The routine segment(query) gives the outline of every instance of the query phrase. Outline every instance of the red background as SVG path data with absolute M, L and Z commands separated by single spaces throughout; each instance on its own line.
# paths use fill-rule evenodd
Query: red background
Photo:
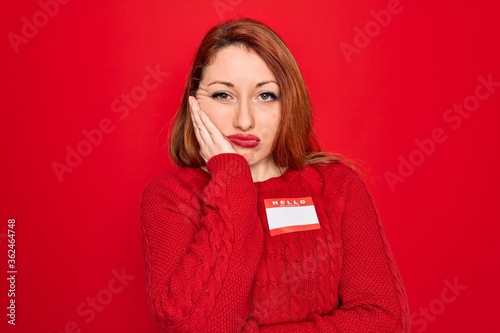
M 400 0 L 399 11 L 384 28 L 377 29 L 371 11 L 385 10 L 391 1 L 260 1 L 238 0 L 204 1 L 69 1 L 44 23 L 39 1 L 6 2 L 1 12 L 2 58 L 1 184 L 0 255 L 0 325 L 2 332 L 159 332 L 147 306 L 138 207 L 143 187 L 156 174 L 172 169 L 163 150 L 167 125 L 177 108 L 188 68 L 196 47 L 208 28 L 223 20 L 241 16 L 262 20 L 278 32 L 289 45 L 301 68 L 312 97 L 317 132 L 325 150 L 335 151 L 361 162 L 403 278 L 414 318 L 413 332 L 498 332 L 499 260 L 497 203 L 499 182 L 498 135 L 500 92 L 499 86 L 455 129 L 442 118 L 448 108 L 474 94 L 481 76 L 500 82 L 498 6 L 494 1 L 459 2 L 451 1 Z M 114 127 L 70 173 L 65 171 L 60 182 L 52 166 L 54 160 L 64 165 L 68 146 L 74 149 L 86 139 L 82 131 L 96 129 L 106 117 Z M 16 218 L 16 258 L 18 271 L 16 285 L 16 326 L 7 325 L 7 218 Z M 111 103 L 142 84 L 148 66 L 169 73 L 128 115 L 112 112 Z M 448 138 L 422 159 L 416 168 L 391 187 L 385 177 L 388 171 L 397 174 L 400 158 L 419 157 L 415 140 L 428 139 L 435 128 L 441 128 Z M 367 23 L 372 37 L 347 60 L 340 47 L 342 41 L 355 46 L 356 27 L 364 30 Z M 8 36 L 22 36 L 23 16 L 33 23 L 34 16 L 40 26 L 36 34 L 15 47 Z M 451 300 L 447 283 L 455 280 L 468 287 Z M 90 299 L 98 296 L 107 303 L 90 319 Z M 112 274 L 124 270 L 128 276 L 127 286 L 121 287 Z M 431 307 L 432 317 L 425 318 L 419 311 Z M 79 306 L 87 310 L 86 315 L 76 312 Z

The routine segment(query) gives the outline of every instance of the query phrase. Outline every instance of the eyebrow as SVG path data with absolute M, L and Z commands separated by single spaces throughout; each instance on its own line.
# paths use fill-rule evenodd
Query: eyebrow
M 233 88 L 235 87 L 233 83 L 225 81 L 214 81 L 210 83 L 209 82 L 208 86 L 215 84 L 221 84 L 231 88 Z M 278 84 L 277 82 L 273 80 L 268 80 L 270 81 L 265 81 L 257 83 L 256 87 L 260 87 L 265 85 L 269 83 L 275 83 L 277 86 Z

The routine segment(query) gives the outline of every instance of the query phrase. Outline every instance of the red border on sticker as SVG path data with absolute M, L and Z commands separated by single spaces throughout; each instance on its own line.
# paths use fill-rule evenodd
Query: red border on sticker
M 306 225 L 293 226 L 278 228 L 270 230 L 270 235 L 273 236 L 294 232 L 303 231 L 315 230 L 320 229 L 320 224 L 318 223 L 314 223 L 316 224 Z
M 265 207 L 266 209 L 270 208 L 289 207 L 295 207 L 310 206 L 314 205 L 311 197 L 303 197 L 301 198 L 282 198 L 264 199 Z

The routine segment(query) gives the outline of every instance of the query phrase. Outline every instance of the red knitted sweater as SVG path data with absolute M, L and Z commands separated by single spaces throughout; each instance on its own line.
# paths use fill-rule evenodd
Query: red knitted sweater
M 254 184 L 247 161 L 238 154 L 221 154 L 210 159 L 207 164 L 208 173 L 199 168 L 184 168 L 171 175 L 164 175 L 154 178 L 145 189 L 141 206 L 141 221 L 150 307 L 156 320 L 166 332 L 343 332 L 408 332 L 409 325 L 407 301 L 401 278 L 386 240 L 370 195 L 365 186 L 356 173 L 344 165 L 337 163 L 324 166 L 309 166 L 302 170 L 288 170 L 281 176 Z M 265 198 L 295 198 L 312 196 L 321 228 L 316 230 L 294 232 L 270 237 L 264 202 Z

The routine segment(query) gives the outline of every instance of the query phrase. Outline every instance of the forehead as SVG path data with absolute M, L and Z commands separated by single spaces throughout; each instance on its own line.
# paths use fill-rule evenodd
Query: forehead
M 247 83 L 252 83 L 265 81 L 276 80 L 276 77 L 267 65 L 256 52 L 243 46 L 232 45 L 224 48 L 218 51 L 208 66 L 204 68 L 202 79 L 204 81 L 222 80 L 230 82 L 236 85 Z

